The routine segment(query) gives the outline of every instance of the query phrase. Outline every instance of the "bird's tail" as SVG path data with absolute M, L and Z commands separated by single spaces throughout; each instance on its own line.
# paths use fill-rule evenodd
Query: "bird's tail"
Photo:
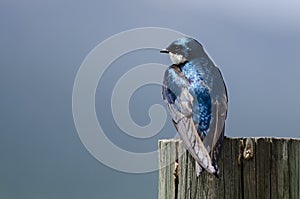
M 213 166 L 211 158 L 208 152 L 198 134 L 191 116 L 187 117 L 184 117 L 181 119 L 176 123 L 175 124 L 176 128 L 179 133 L 182 140 L 186 148 L 190 153 L 192 156 L 200 166 L 210 173 L 213 174 L 217 173 L 217 169 Z
M 212 165 L 213 165 L 216 171 L 215 176 L 218 177 L 219 177 L 219 173 L 220 173 L 218 165 L 218 161 L 220 157 L 223 144 L 224 137 L 225 123 L 222 130 L 222 131 L 218 140 L 216 144 L 211 152 Z

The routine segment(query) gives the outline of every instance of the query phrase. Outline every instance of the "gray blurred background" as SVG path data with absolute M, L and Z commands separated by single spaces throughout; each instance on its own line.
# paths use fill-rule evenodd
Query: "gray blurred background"
M 229 113 L 226 131 L 226 136 L 265 136 L 300 137 L 298 124 L 300 116 L 300 94 L 299 90 L 300 64 L 300 2 L 291 0 L 275 2 L 271 0 L 244 2 L 230 0 L 225 2 L 183 1 L 168 0 L 162 1 L 154 0 L 147 2 L 137 1 L 81 1 L 59 0 L 45 1 L 29 0 L 25 1 L 9 0 L 0 0 L 0 67 L 0 198 L 14 199 L 53 198 L 139 198 L 150 199 L 157 198 L 157 172 L 142 174 L 131 174 L 119 172 L 105 166 L 91 156 L 80 141 L 75 128 L 72 115 L 72 90 L 75 77 L 80 65 L 89 52 L 99 43 L 112 35 L 132 28 L 154 26 L 174 29 L 191 36 L 200 41 L 220 68 L 227 84 L 229 95 Z M 115 144 L 129 151 L 144 152 L 156 150 L 158 139 L 173 137 L 175 131 L 169 119 L 161 133 L 149 139 L 135 139 L 126 135 L 115 125 L 109 109 L 111 90 L 120 76 L 130 69 L 139 64 L 154 62 L 170 65 L 168 57 L 161 55 L 156 50 L 140 50 L 121 57 L 112 64 L 99 83 L 96 95 L 96 107 L 99 120 L 108 136 Z M 149 124 L 148 109 L 154 103 L 162 103 L 160 86 L 149 85 L 141 88 L 135 92 L 130 103 L 132 118 L 140 125 Z

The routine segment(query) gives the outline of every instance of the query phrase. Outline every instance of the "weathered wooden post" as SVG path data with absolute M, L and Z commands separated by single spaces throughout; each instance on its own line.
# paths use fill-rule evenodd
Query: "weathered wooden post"
M 195 171 L 195 163 L 193 159 L 186 151 L 181 141 L 177 140 L 159 140 L 159 199 L 190 199 L 207 198 L 211 199 L 215 198 L 242 199 L 246 198 L 253 199 L 276 198 L 281 199 L 285 198 L 300 199 L 300 139 L 278 138 L 249 138 L 246 146 L 246 138 L 225 138 L 221 158 L 219 162 L 220 168 L 220 178 L 218 179 L 214 176 L 204 172 L 197 179 Z M 253 152 L 253 157 L 251 157 L 251 152 Z

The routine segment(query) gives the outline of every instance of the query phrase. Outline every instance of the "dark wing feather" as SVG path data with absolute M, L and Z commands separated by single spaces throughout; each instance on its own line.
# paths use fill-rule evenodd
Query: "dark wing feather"
M 214 67 L 211 67 L 209 76 L 213 78 L 210 85 L 211 91 L 212 105 L 213 103 L 212 110 L 212 118 L 209 130 L 207 137 L 203 141 L 205 145 L 209 152 L 214 150 L 215 149 L 211 149 L 217 144 L 219 138 L 223 139 L 224 136 L 225 120 L 227 116 L 227 106 L 228 100 L 226 87 L 222 77 L 221 73 L 217 67 L 213 66 Z

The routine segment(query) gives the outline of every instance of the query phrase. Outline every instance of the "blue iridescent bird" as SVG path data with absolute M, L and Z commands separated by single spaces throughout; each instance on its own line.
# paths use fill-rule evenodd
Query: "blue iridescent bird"
M 179 134 L 186 148 L 196 161 L 196 166 L 197 176 L 199 176 L 203 169 L 218 177 L 219 175 L 219 169 L 217 164 L 220 154 L 224 137 L 225 121 L 227 114 L 227 108 L 228 100 L 226 87 L 220 71 L 209 57 L 200 43 L 194 39 L 184 37 L 176 40 L 170 44 L 167 48 L 160 51 L 162 53 L 168 53 L 173 64 L 167 68 L 164 77 L 162 89 L 163 98 L 167 105 L 175 127 Z

